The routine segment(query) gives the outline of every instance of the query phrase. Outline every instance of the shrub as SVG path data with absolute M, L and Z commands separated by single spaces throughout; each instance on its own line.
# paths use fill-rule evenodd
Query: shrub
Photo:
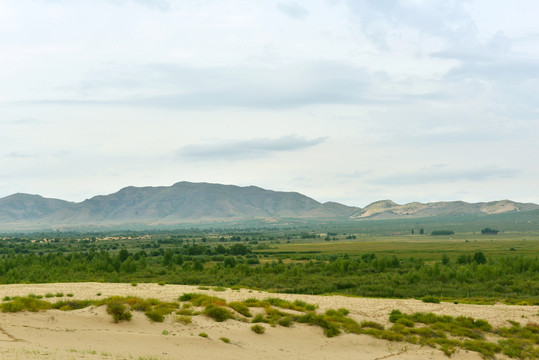
M 255 325 L 251 326 L 251 330 L 257 334 L 263 334 L 265 331 L 265 327 L 262 326 L 257 324 L 258 325 Z
M 344 308 L 339 308 L 338 311 L 339 312 L 343 315 L 345 316 L 349 314 L 350 313 L 349 310 L 348 310 Z
M 228 343 L 226 344 L 230 343 L 230 339 L 229 339 L 225 337 L 220 337 L 219 339 L 225 343 Z
M 248 317 L 252 317 L 252 315 L 249 310 L 249 308 L 245 303 L 241 302 L 232 302 L 228 304 L 228 305 L 237 312 L 244 316 Z
M 384 326 L 381 324 L 377 323 L 373 321 L 363 321 L 360 323 L 360 327 L 363 328 L 369 328 L 381 330 L 384 330 Z
M 208 334 L 203 332 L 202 332 L 197 335 L 204 338 L 208 338 Z
M 228 319 L 230 319 L 234 318 L 231 312 L 227 309 L 223 307 L 214 305 L 208 305 L 204 310 L 204 314 L 207 316 L 212 318 L 218 322 L 222 322 Z
M 253 323 L 269 323 L 269 320 L 266 319 L 263 314 L 258 314 L 250 321 Z
M 399 318 L 395 323 L 395 324 L 399 324 L 404 326 L 407 327 L 414 327 L 414 321 L 410 319 L 402 317 L 403 318 Z
M 193 293 L 186 293 L 179 297 L 179 301 L 189 301 L 195 306 L 206 306 L 211 305 L 226 306 L 226 301 L 220 298 L 211 296 L 205 294 Z
M 130 297 L 126 299 L 126 300 L 131 309 L 135 311 L 141 311 L 145 312 L 150 310 L 152 306 L 150 302 L 148 300 L 144 300 L 137 297 Z
M 181 301 L 190 301 L 194 298 L 201 295 L 202 294 L 192 293 L 184 293 L 184 294 L 180 296 L 178 300 Z
M 192 319 L 191 316 L 180 315 L 175 318 L 176 321 L 181 323 L 185 325 L 192 323 Z
M 36 312 L 40 310 L 47 310 L 51 308 L 51 304 L 49 302 L 30 297 L 14 297 L 11 301 L 2 303 L 1 308 L 2 312 L 12 312 L 27 311 Z
M 196 313 L 191 309 L 187 309 L 183 308 L 177 311 L 176 312 L 177 315 L 190 316 L 192 316 Z
M 117 323 L 123 320 L 130 321 L 132 317 L 131 313 L 121 299 L 117 298 L 112 298 L 107 301 L 107 313 L 112 315 L 114 322 Z
M 150 311 L 146 311 L 145 314 L 151 321 L 156 322 L 163 322 L 165 317 L 163 314 L 155 310 L 148 310 Z
M 69 311 L 73 310 L 82 309 L 95 304 L 95 302 L 90 300 L 74 300 L 68 301 L 60 300 L 51 305 L 53 309 L 57 309 L 63 311 Z
M 440 303 L 440 299 L 437 297 L 429 295 L 422 297 L 420 300 L 426 303 Z
M 278 324 L 284 327 L 290 327 L 293 320 L 292 317 L 288 316 L 285 316 L 278 320 Z
M 394 323 L 400 318 L 404 316 L 405 315 L 401 313 L 400 310 L 396 309 L 394 310 L 392 310 L 389 317 L 389 321 L 393 323 Z

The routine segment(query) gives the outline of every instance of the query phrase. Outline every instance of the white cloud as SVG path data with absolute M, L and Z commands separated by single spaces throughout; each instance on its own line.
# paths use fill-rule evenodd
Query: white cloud
M 196 160 L 231 160 L 256 158 L 266 156 L 275 152 L 290 152 L 317 145 L 325 141 L 327 138 L 319 138 L 311 140 L 292 135 L 274 139 L 264 138 L 248 140 L 232 141 L 216 141 L 211 143 L 186 145 L 181 148 L 178 153 L 180 157 Z
M 295 19 L 303 19 L 308 16 L 309 12 L 303 7 L 297 3 L 295 2 L 281 2 L 277 4 L 277 8 L 282 12 L 288 16 Z

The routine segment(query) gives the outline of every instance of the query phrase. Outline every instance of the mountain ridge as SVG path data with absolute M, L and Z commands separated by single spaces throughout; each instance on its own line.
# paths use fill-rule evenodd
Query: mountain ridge
M 209 183 L 195 183 L 182 181 L 169 186 L 125 187 L 114 193 L 106 195 L 98 195 L 78 203 L 28 194 L 18 193 L 0 199 L 0 230 L 7 228 L 65 228 L 85 226 L 96 227 L 142 225 L 150 226 L 187 224 L 257 220 L 268 222 L 290 219 L 306 220 L 310 219 L 350 221 L 396 219 L 456 215 L 486 215 L 539 209 L 539 205 L 531 203 L 520 203 L 506 200 L 476 203 L 468 203 L 461 201 L 421 203 L 415 202 L 400 205 L 390 200 L 377 201 L 362 208 L 331 202 L 322 203 L 298 192 L 290 192 L 267 190 L 253 185 L 244 187 Z

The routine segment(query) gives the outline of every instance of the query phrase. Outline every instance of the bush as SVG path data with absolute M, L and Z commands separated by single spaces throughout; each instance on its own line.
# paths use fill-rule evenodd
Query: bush
M 414 321 L 410 319 L 402 317 L 403 318 L 399 318 L 395 323 L 395 324 L 399 324 L 404 326 L 407 327 L 414 327 Z
M 47 310 L 51 308 L 51 304 L 49 302 L 30 297 L 14 297 L 10 302 L 5 302 L 0 305 L 2 312 L 12 312 L 27 311 L 36 312 L 40 310 Z
M 181 324 L 187 325 L 191 323 L 192 321 L 192 320 L 191 316 L 180 315 L 178 316 L 177 316 L 175 320 L 178 322 L 183 323 Z
M 163 314 L 155 310 L 148 310 L 150 311 L 146 311 L 145 314 L 151 321 L 156 322 L 163 322 L 165 317 Z
M 343 308 L 339 308 L 338 311 L 339 312 L 343 315 L 345 316 L 349 314 L 350 313 L 348 309 Z
M 204 338 L 208 338 L 208 334 L 203 332 L 202 332 L 197 335 Z
M 74 300 L 66 301 L 60 300 L 51 305 L 53 309 L 57 309 L 63 311 L 69 311 L 73 310 L 82 309 L 95 304 L 95 302 L 90 300 Z
M 227 309 L 223 307 L 214 305 L 208 305 L 204 310 L 204 314 L 207 316 L 212 318 L 218 322 L 222 322 L 228 319 L 233 319 L 234 317 L 231 312 Z
M 257 324 L 258 325 L 255 325 L 251 326 L 251 330 L 257 334 L 263 334 L 265 331 L 265 327 L 262 326 Z
M 278 324 L 284 327 L 290 327 L 293 320 L 292 317 L 288 316 L 285 316 L 278 320 Z
M 440 299 L 437 297 L 430 295 L 429 295 L 422 297 L 420 300 L 426 303 L 440 303 Z
M 179 297 L 179 301 L 189 301 L 195 306 L 205 306 L 212 305 L 225 306 L 226 302 L 224 299 L 203 294 L 197 293 L 186 293 Z
M 268 321 L 262 314 L 258 314 L 250 321 L 253 323 L 269 323 L 269 319 Z
M 249 310 L 249 308 L 245 303 L 241 302 L 232 302 L 228 304 L 228 305 L 237 312 L 244 316 L 248 317 L 252 317 L 252 315 Z
M 360 323 L 360 327 L 363 328 L 370 328 L 380 330 L 384 330 L 384 326 L 381 324 L 377 323 L 373 321 L 363 321 Z
M 141 311 L 145 312 L 150 310 L 152 306 L 149 300 L 145 300 L 135 297 L 130 297 L 126 299 L 128 304 L 132 310 L 137 311 Z
M 226 344 L 230 343 L 230 339 L 229 339 L 225 337 L 220 337 L 219 339 L 225 343 L 228 343 Z
M 107 302 L 107 313 L 112 315 L 114 322 L 117 323 L 123 320 L 130 321 L 132 317 L 131 313 L 121 299 L 110 298 Z

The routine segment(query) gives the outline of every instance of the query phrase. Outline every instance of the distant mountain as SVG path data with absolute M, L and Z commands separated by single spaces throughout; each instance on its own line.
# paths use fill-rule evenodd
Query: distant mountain
M 531 203 L 520 203 L 507 200 L 489 202 L 471 203 L 467 203 L 462 201 L 421 203 L 416 202 L 400 205 L 388 200 L 383 200 L 371 204 L 351 215 L 351 219 L 369 219 L 373 220 L 392 219 L 402 218 L 406 217 L 411 218 L 420 218 L 442 216 L 473 215 L 487 215 L 511 212 L 521 212 L 539 209 L 539 205 Z
M 462 215 L 483 215 L 513 212 L 522 212 L 539 209 L 539 205 L 518 203 L 507 200 L 493 202 L 469 204 L 461 201 L 449 202 L 436 202 L 424 204 L 416 202 L 400 205 L 388 200 L 379 201 L 371 204 L 362 209 L 333 202 L 322 203 L 296 192 L 285 192 L 266 190 L 255 186 L 241 187 L 229 185 L 202 183 L 179 182 L 171 186 L 155 187 L 126 187 L 115 193 L 108 195 L 100 195 L 79 203 L 44 198 L 38 195 L 16 194 L 0 199 L 0 230 L 17 230 L 63 228 L 97 228 L 120 227 L 127 228 L 151 226 L 169 226 L 201 223 L 247 221 L 251 220 L 269 222 L 296 220 L 327 220 L 349 221 L 374 220 Z
M 169 187 L 126 187 L 115 193 L 108 195 L 100 195 L 79 203 L 74 203 L 53 199 L 46 199 L 36 195 L 19 194 L 0 199 L 0 228 L 20 225 L 26 227 L 40 227 L 109 226 L 137 224 L 150 225 L 171 225 L 183 223 L 235 221 L 254 219 L 263 219 L 267 220 L 288 218 L 311 219 L 322 218 L 326 219 L 347 218 L 360 208 L 334 203 L 322 204 L 304 195 L 294 192 L 282 192 L 266 190 L 254 186 L 244 187 L 204 183 L 179 182 Z
M 67 210 L 73 208 L 74 203 L 62 200 L 44 198 L 43 196 L 18 193 L 0 199 L 0 224 L 7 222 L 25 220 L 35 220 L 40 219 L 61 210 Z

